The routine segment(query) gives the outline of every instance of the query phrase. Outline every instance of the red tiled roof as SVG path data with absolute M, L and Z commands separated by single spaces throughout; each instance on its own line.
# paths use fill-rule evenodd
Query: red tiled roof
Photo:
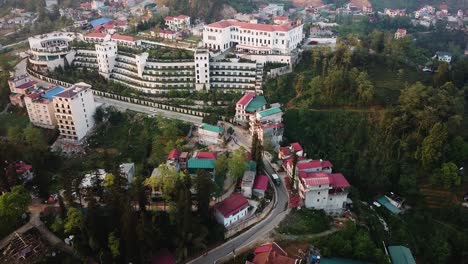
M 267 190 L 268 186 L 268 177 L 265 175 L 257 175 L 254 181 L 253 189 L 266 190 Z
M 232 26 L 240 27 L 240 28 L 244 29 L 262 31 L 267 31 L 272 32 L 277 31 L 286 32 L 294 28 L 291 23 L 287 23 L 280 25 L 260 24 L 256 24 L 245 22 L 241 22 L 233 20 L 222 20 L 217 22 L 207 25 L 207 27 L 218 28 L 226 28 Z
M 135 37 L 122 35 L 118 34 L 114 34 L 112 37 L 112 39 L 127 41 L 129 41 L 134 42 L 138 40 Z
M 106 33 L 94 32 L 92 33 L 88 33 L 90 34 L 85 35 L 85 37 L 96 38 L 103 38 L 107 35 Z
M 181 153 L 179 150 L 175 149 L 172 149 L 167 158 L 167 160 L 172 159 L 178 159 Z
M 20 174 L 24 174 L 26 172 L 31 170 L 32 168 L 32 166 L 27 164 L 23 162 L 17 162 L 15 165 L 15 167 L 16 173 Z
M 400 27 L 397 31 L 397 32 L 402 34 L 406 34 L 407 30 L 406 32 L 406 29 L 400 29 Z
M 291 147 L 293 148 L 295 152 L 298 152 L 303 150 L 302 146 L 297 142 L 293 143 L 291 143 Z
M 170 16 L 166 16 L 164 19 L 164 20 L 169 21 L 175 20 L 174 19 L 174 17 Z
M 176 33 L 170 30 L 167 30 L 163 29 L 159 31 L 159 33 L 166 34 L 174 34 Z
M 255 93 L 253 92 L 249 92 L 245 93 L 242 97 L 237 103 L 238 104 L 239 104 L 245 107 L 246 106 L 247 106 L 250 101 L 255 97 Z
M 312 161 L 301 163 L 299 163 L 295 166 L 297 166 L 298 170 L 304 170 L 313 168 L 317 168 L 332 167 L 332 166 L 331 162 L 327 161 L 313 160 Z
M 124 27 L 128 25 L 129 24 L 125 21 L 115 21 L 115 25 L 117 26 Z
M 16 89 L 23 89 L 28 88 L 36 84 L 38 82 L 34 81 L 30 81 L 28 82 L 23 84 L 16 87 Z
M 307 185 L 309 186 L 313 186 L 329 184 L 334 188 L 346 188 L 351 187 L 349 183 L 346 179 L 341 173 L 337 173 L 329 174 L 325 172 L 309 172 L 311 173 L 303 172 L 299 172 L 299 178 L 300 176 L 302 182 Z
M 346 178 L 340 173 L 334 173 L 329 175 L 330 179 L 331 177 L 332 186 L 335 188 L 346 188 L 350 187 L 350 185 Z
M 296 259 L 295 259 L 288 257 L 286 252 L 282 249 L 275 243 L 271 243 L 273 244 L 268 244 L 257 247 L 255 251 L 255 256 L 253 260 L 252 259 L 252 263 L 257 264 L 294 264 L 296 263 Z
M 288 16 L 277 16 L 273 19 L 276 20 L 288 20 Z
M 175 18 L 181 19 L 185 19 L 190 17 L 188 16 L 184 15 L 180 15 L 176 17 Z
M 195 158 L 202 159 L 216 159 L 217 155 L 217 153 L 213 152 L 197 152 L 195 156 Z
M 246 198 L 242 195 L 238 193 L 233 193 L 231 196 L 215 205 L 214 208 L 220 212 L 224 217 L 228 217 L 240 211 L 249 206 L 249 204 Z
M 328 175 L 325 176 L 327 177 L 315 177 L 305 178 L 301 178 L 301 181 L 307 186 L 313 186 L 326 185 L 331 184 Z
M 286 156 L 290 155 L 291 153 L 291 151 L 289 147 L 280 147 L 279 150 L 279 152 Z

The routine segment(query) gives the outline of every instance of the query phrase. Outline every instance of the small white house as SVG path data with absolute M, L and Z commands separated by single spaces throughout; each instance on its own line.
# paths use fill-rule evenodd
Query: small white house
M 443 51 L 437 51 L 434 57 L 432 58 L 435 58 L 439 60 L 440 61 L 445 62 L 450 64 L 452 57 L 452 53 Z
M 206 124 L 202 124 L 199 129 L 198 131 L 199 135 L 199 143 L 206 146 L 219 143 L 224 130 L 222 127 Z
M 217 222 L 227 227 L 238 222 L 246 217 L 248 211 L 249 205 L 248 201 L 245 197 L 238 193 L 233 193 L 230 197 L 218 203 L 214 206 L 215 212 L 215 217 Z
M 241 188 L 241 192 L 244 197 L 248 198 L 252 198 L 252 194 L 255 177 L 255 172 L 249 171 L 245 171 L 242 179 Z

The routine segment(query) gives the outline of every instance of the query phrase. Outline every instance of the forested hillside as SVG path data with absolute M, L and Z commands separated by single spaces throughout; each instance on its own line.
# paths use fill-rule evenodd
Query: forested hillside
M 164 5 L 170 8 L 170 13 L 175 15 L 178 14 L 186 14 L 196 18 L 201 18 L 207 22 L 211 22 L 215 20 L 223 19 L 222 14 L 224 9 L 231 7 L 238 11 L 243 13 L 250 12 L 256 7 L 256 2 L 249 0 L 191 0 L 193 1 L 185 0 L 157 0 L 157 5 Z

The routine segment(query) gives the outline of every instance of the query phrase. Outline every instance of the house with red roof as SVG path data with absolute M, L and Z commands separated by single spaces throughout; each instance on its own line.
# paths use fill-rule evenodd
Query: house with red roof
M 129 36 L 117 34 L 113 34 L 111 38 L 111 40 L 117 42 L 118 46 L 119 45 L 130 47 L 136 47 L 141 45 L 141 40 L 138 39 L 132 36 Z
M 399 28 L 395 33 L 395 34 L 394 38 L 396 39 L 400 39 L 406 37 L 407 31 L 408 30 Z
M 185 15 L 180 15 L 175 17 L 169 16 L 165 17 L 165 24 L 168 28 L 169 29 L 173 31 L 181 31 L 187 29 L 189 29 L 191 26 L 190 17 Z
M 250 116 L 255 115 L 259 111 L 265 110 L 267 103 L 265 97 L 261 95 L 258 95 L 254 92 L 247 92 L 240 98 L 236 104 L 236 108 L 235 121 L 240 124 L 244 124 L 249 122 Z
M 240 221 L 246 216 L 248 211 L 249 205 L 248 200 L 242 195 L 238 193 L 233 193 L 230 197 L 218 203 L 214 206 L 215 217 L 217 222 L 227 227 Z
M 254 196 L 260 197 L 258 198 L 264 197 L 265 193 L 268 188 L 269 179 L 268 178 L 266 175 L 257 175 L 255 178 L 255 179 L 252 190 Z
M 298 188 L 300 197 L 304 202 L 305 207 L 309 208 L 326 210 L 326 212 L 334 214 L 340 214 L 346 206 L 349 186 L 351 185 L 341 173 L 329 173 L 324 171 L 316 172 L 299 171 L 299 181 Z
M 293 142 L 295 143 L 291 143 L 290 146 L 282 147 L 280 147 L 278 153 L 278 157 L 280 160 L 284 160 L 289 158 L 292 157 L 293 153 L 295 153 L 298 157 L 302 157 L 305 156 L 304 153 L 302 146 L 297 142 Z
M 27 75 L 22 75 L 24 76 L 20 76 L 8 80 L 8 83 L 10 90 L 11 93 L 9 97 L 10 101 L 11 104 L 15 106 L 24 107 L 25 105 L 24 101 L 24 97 L 32 92 L 37 86 L 37 82 L 30 79 Z
M 269 243 L 258 246 L 255 250 L 253 259 L 251 261 L 247 261 L 246 264 L 301 264 L 303 260 L 290 257 L 288 255 L 279 245 L 274 242 L 273 243 Z
M 153 37 L 160 37 L 158 38 L 174 41 L 177 39 L 177 32 L 172 31 L 170 30 L 162 29 L 158 31 L 152 31 L 151 33 Z M 157 32 L 157 36 L 156 35 Z
M 106 39 L 107 33 L 101 32 L 93 32 L 84 36 L 84 40 L 87 42 L 92 43 L 101 43 L 109 39 Z M 110 40 L 110 37 L 109 38 Z
M 277 25 L 281 25 L 285 23 L 288 23 L 289 21 L 288 16 L 275 16 L 273 19 L 273 23 Z
M 299 157 L 296 166 L 295 170 L 296 176 L 301 172 L 318 172 L 323 171 L 328 173 L 332 173 L 332 168 L 333 166 L 331 162 L 326 160 L 321 160 L 304 159 L 303 157 Z M 293 157 L 291 157 L 283 161 L 283 166 L 288 175 L 288 176 L 292 177 L 294 169 L 293 163 Z
M 399 16 L 405 16 L 406 14 L 406 10 L 404 9 L 395 9 L 385 8 L 384 10 L 384 14 L 393 18 Z
M 182 152 L 177 149 L 172 149 L 174 150 L 171 150 L 166 160 L 166 165 L 171 167 L 178 168 L 179 166 L 179 158 Z

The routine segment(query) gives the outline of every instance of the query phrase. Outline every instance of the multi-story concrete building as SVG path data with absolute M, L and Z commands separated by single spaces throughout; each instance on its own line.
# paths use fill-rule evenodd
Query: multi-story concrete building
M 394 38 L 396 39 L 400 39 L 406 37 L 407 31 L 408 30 L 404 29 L 399 28 L 395 33 Z
M 245 22 L 241 22 L 233 20 L 223 20 L 205 26 L 203 34 L 203 46 L 212 50 L 224 51 L 235 46 L 236 51 L 241 53 L 258 54 L 289 54 L 292 50 L 296 49 L 303 39 L 303 25 L 295 23 L 285 23 L 281 25 L 255 24 Z
M 97 69 L 102 76 L 112 81 L 120 83 L 126 86 L 148 94 L 163 94 L 173 90 L 182 91 L 214 89 L 225 92 L 234 92 L 254 91 L 261 94 L 263 79 L 263 64 L 248 59 L 238 58 L 224 58 L 220 59 L 212 58 L 207 49 L 197 49 L 192 57 L 165 59 L 158 57 L 153 57 L 151 52 L 146 52 L 142 48 L 142 41 L 131 37 L 115 34 L 91 33 L 75 38 L 87 43 L 75 43 L 71 49 L 69 42 L 58 38 L 56 51 L 51 48 L 52 52 L 60 51 L 60 55 L 56 57 L 38 57 L 33 56 L 29 59 L 33 70 L 45 72 L 59 66 L 73 65 L 79 68 Z M 31 53 L 38 55 L 36 40 L 42 38 L 38 36 L 31 39 Z M 42 41 L 48 43 L 45 39 L 49 39 L 51 43 L 56 43 L 50 35 L 48 38 L 44 37 Z M 63 35 L 68 36 L 74 36 L 73 32 Z M 57 33 L 57 37 L 63 34 Z
M 174 31 L 178 31 L 182 30 L 189 29 L 191 25 L 190 18 L 189 16 L 184 15 L 180 15 L 175 17 L 169 16 L 165 17 L 165 24 L 170 30 Z
M 282 118 L 283 112 L 279 107 L 274 107 L 258 112 L 254 115 L 250 115 L 250 125 L 249 129 L 251 135 L 257 134 L 260 141 L 269 140 L 274 147 L 278 147 L 283 138 L 284 126 L 282 122 Z
M 26 107 L 29 117 L 31 123 L 36 126 L 51 129 L 55 128 L 57 122 L 54 113 L 53 97 L 57 94 L 65 90 L 63 87 L 56 87 L 48 90 L 40 90 L 32 93 L 25 97 L 24 99 Z
M 253 92 L 246 92 L 242 97 L 236 104 L 236 108 L 235 121 L 242 124 L 248 123 L 250 120 L 250 116 L 255 115 L 259 111 L 265 110 L 267 104 L 266 100 L 264 96 L 257 95 Z
M 60 133 L 60 136 L 64 139 L 75 141 L 81 141 L 93 127 L 95 122 L 93 116 L 95 112 L 96 108 L 93 95 L 91 90 L 91 86 L 85 83 L 77 83 L 72 86 L 54 95 L 53 100 L 55 111 L 55 116 Z
M 24 107 L 24 97 L 32 92 L 36 87 L 37 82 L 30 79 L 27 75 L 22 75 L 24 76 L 19 76 L 15 78 L 9 79 L 8 82 L 11 94 L 9 96 L 11 104 L 17 106 Z
M 74 58 L 74 51 L 70 49 L 69 45 L 76 37 L 74 33 L 53 32 L 53 33 L 35 36 L 28 39 L 29 43 L 31 56 L 29 58 L 29 62 L 34 70 L 44 72 L 49 70 L 53 70 L 58 67 L 63 67 L 70 64 Z
M 314 172 L 299 172 L 299 194 L 303 201 L 306 208 L 322 209 L 329 213 L 335 214 L 339 214 L 345 209 L 347 202 L 348 190 L 350 185 L 344 176 L 340 173 Z

